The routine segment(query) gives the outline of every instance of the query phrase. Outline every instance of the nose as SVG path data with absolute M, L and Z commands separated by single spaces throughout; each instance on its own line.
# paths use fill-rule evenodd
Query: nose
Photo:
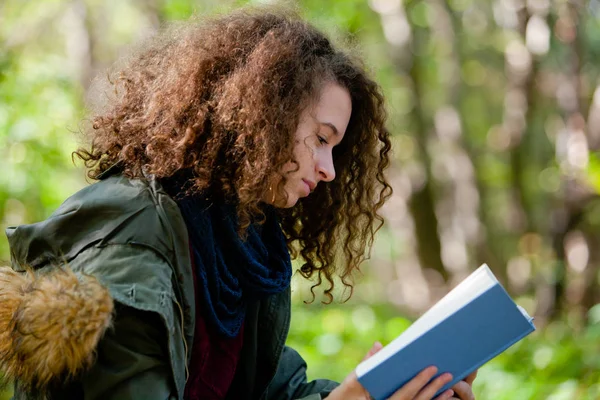
M 316 167 L 318 175 L 321 181 L 330 182 L 334 180 L 336 175 L 334 166 L 333 159 L 331 152 L 327 152 L 326 154 L 322 154 L 317 160 Z

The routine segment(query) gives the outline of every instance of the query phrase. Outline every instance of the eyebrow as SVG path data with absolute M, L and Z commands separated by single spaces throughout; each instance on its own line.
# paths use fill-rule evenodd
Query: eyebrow
M 320 125 L 324 125 L 327 126 L 332 129 L 333 132 L 336 136 L 340 134 L 339 133 L 337 129 L 332 123 L 328 122 L 320 122 L 319 121 Z

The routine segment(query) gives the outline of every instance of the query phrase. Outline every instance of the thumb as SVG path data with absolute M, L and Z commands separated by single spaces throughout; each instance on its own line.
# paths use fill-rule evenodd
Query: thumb
M 363 359 L 362 361 L 363 361 L 369 358 L 379 351 L 383 348 L 383 345 L 379 342 L 378 341 L 373 344 L 372 348 L 371 348 Z
M 473 382 L 477 376 L 478 372 L 478 370 L 476 370 L 473 372 L 464 379 L 470 386 L 471 384 L 472 386 Z

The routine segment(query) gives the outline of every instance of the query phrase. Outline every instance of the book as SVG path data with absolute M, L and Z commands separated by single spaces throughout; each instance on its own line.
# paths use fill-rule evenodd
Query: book
M 438 367 L 438 375 L 448 372 L 452 374 L 453 380 L 443 387 L 436 395 L 440 394 L 535 330 L 533 320 L 524 309 L 516 304 L 498 281 L 487 265 L 483 264 L 424 314 L 399 336 L 378 352 L 358 365 L 356 371 L 358 380 L 376 400 L 388 398 L 425 368 L 431 365 Z

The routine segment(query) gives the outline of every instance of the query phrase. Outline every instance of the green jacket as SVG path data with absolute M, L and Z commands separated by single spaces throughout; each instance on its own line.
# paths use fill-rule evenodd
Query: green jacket
M 93 364 L 68 384 L 43 386 L 50 398 L 121 399 L 183 399 L 195 323 L 195 300 L 187 230 L 177 205 L 154 178 L 132 180 L 119 175 L 108 175 L 102 180 L 83 189 L 68 199 L 45 221 L 7 229 L 13 271 L 22 272 L 29 266 L 39 274 L 55 270 L 57 265 L 68 265 L 81 282 L 87 275 L 95 277 L 114 301 L 114 311 L 106 329 L 99 332 Z M 248 306 L 242 352 L 229 398 L 252 399 L 321 399 L 335 387 L 336 383 L 326 380 L 306 381 L 306 363 L 295 351 L 285 346 L 290 320 L 290 290 Z M 38 371 L 32 370 L 23 376 L 16 374 L 15 399 L 34 398 L 31 390 L 26 391 L 20 379 L 33 379 Z M 51 337 L 49 347 L 55 346 L 60 337 Z M 59 307 L 51 301 L 43 301 L 48 306 Z M 66 381 L 58 375 L 55 380 Z

